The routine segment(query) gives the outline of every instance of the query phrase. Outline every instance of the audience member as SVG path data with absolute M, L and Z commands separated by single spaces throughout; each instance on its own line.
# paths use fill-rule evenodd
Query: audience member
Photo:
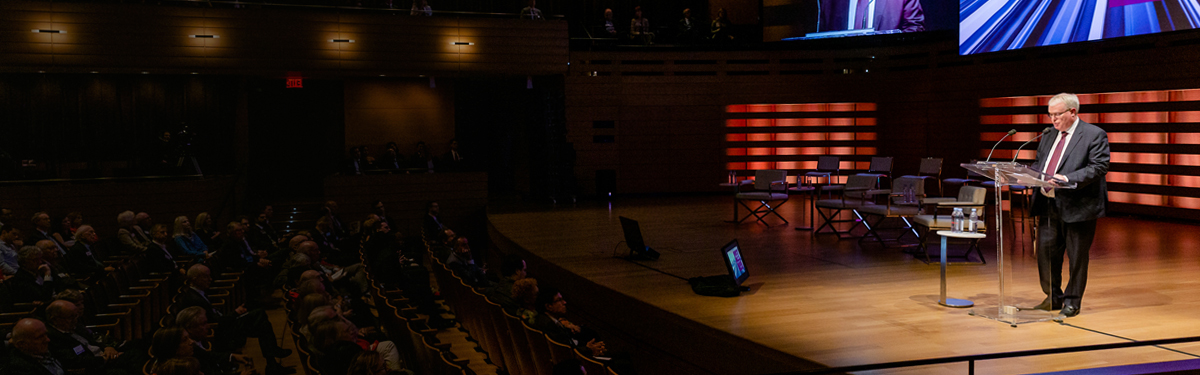
M 613 16 L 614 17 L 612 9 L 604 9 L 604 22 L 603 26 L 606 35 L 604 36 L 611 38 L 617 38 L 618 32 Z
M 266 206 L 267 208 L 262 211 L 256 216 L 253 224 L 246 228 L 246 238 L 254 248 L 272 251 L 277 249 L 280 241 L 269 221 L 270 212 L 269 210 L 271 206 Z
M 439 168 L 445 171 L 459 171 L 463 170 L 463 157 L 459 151 L 459 144 L 456 138 L 450 140 L 449 145 L 448 143 L 449 150 L 442 156 Z
M 427 204 L 427 212 L 423 219 L 423 228 L 426 234 L 430 234 L 439 232 L 445 229 L 438 216 L 440 215 L 440 206 L 438 202 L 434 201 L 429 201 Z
M 459 237 L 453 252 L 450 254 L 445 263 L 447 268 L 469 285 L 479 288 L 487 288 L 490 284 L 487 278 L 487 269 L 486 264 L 477 264 L 471 251 L 468 240 L 464 237 Z
M 194 230 L 195 232 L 205 244 L 208 249 L 219 249 L 221 244 L 217 241 L 222 232 L 213 230 L 213 220 L 207 212 L 203 212 L 198 214 L 194 223 Z
M 75 245 L 70 248 L 64 259 L 67 271 L 78 277 L 85 277 L 92 278 L 101 276 L 106 272 L 112 271 L 113 267 L 107 267 L 96 258 L 98 254 L 95 250 L 95 245 L 99 239 L 93 228 L 89 225 L 81 225 L 76 233 L 77 240 Z
M 677 38 L 680 43 L 693 43 L 697 36 L 698 27 L 695 20 L 691 16 L 691 12 L 689 8 L 685 8 L 682 12 L 682 17 L 677 24 Z
M 32 216 L 31 221 L 35 228 L 30 234 L 28 241 L 28 243 L 33 244 L 41 240 L 54 240 L 51 230 L 51 222 L 50 215 L 45 212 L 37 212 Z M 61 254 L 65 254 L 67 247 L 56 241 L 56 246 L 58 246 Z
M 590 356 L 604 356 L 606 347 L 595 332 L 581 327 L 572 323 L 566 319 L 566 301 L 558 290 L 552 287 L 540 288 L 535 304 L 538 313 L 535 319 L 535 327 L 547 334 L 549 338 L 562 343 L 570 344 Z
M 144 243 L 149 243 L 151 235 L 148 230 L 153 226 L 153 221 L 149 214 L 145 212 L 138 212 L 135 216 L 136 224 L 135 229 L 137 229 L 134 234 Z
M 174 221 L 174 225 L 172 234 L 176 246 L 182 254 L 196 257 L 197 261 L 201 262 L 211 256 L 208 246 L 203 240 L 202 236 L 197 233 L 186 216 L 178 216 Z
M 331 200 L 326 201 L 322 211 L 324 216 L 329 220 L 332 232 L 334 235 L 335 241 L 340 241 L 346 238 L 349 233 L 348 229 L 342 220 L 337 216 L 338 206 L 336 201 Z
M 385 365 L 383 358 L 378 352 L 370 351 L 362 351 L 353 358 L 347 371 L 347 375 L 386 375 L 390 374 L 389 370 Z
M 380 162 L 379 165 L 381 169 L 392 170 L 397 170 L 402 168 L 406 165 L 404 162 L 397 149 L 390 147 L 385 149 L 383 158 Z
M 234 314 L 224 315 L 214 309 L 212 304 L 207 296 L 212 280 L 209 268 L 204 265 L 197 264 L 190 267 L 187 272 L 187 287 L 177 296 L 176 309 L 180 311 L 189 307 L 197 306 L 203 308 L 209 321 L 219 323 L 216 334 L 217 342 L 222 343 L 227 343 L 251 337 L 257 338 L 261 351 L 268 359 L 267 367 L 269 373 L 281 373 L 287 370 L 272 358 L 283 358 L 292 354 L 291 350 L 280 348 L 277 343 L 273 327 L 264 310 L 260 309 L 248 310 L 243 304 L 234 309 Z M 228 349 L 228 344 L 222 344 L 221 348 Z
M 0 277 L 2 279 L 16 274 L 19 267 L 17 259 L 18 257 L 15 246 L 12 242 L 19 236 L 19 232 L 11 225 L 0 226 L 0 270 L 5 277 Z
M 34 246 L 25 246 L 18 251 L 18 257 L 19 269 L 15 276 L 4 282 L 12 300 L 7 302 L 45 304 L 52 300 L 54 292 L 54 278 L 50 266 L 43 261 L 42 250 Z
M 118 215 L 117 220 L 119 227 L 117 235 L 122 247 L 123 253 L 132 254 L 140 254 L 146 251 L 150 241 L 142 241 L 141 230 L 137 224 L 135 212 L 129 211 L 124 211 Z
M 74 236 L 79 225 L 82 225 L 82 215 L 78 212 L 72 212 L 64 216 L 52 230 L 51 234 L 58 245 L 64 248 L 68 248 L 73 245 L 75 241 Z
M 62 256 L 58 251 L 52 240 L 41 240 L 34 245 L 42 250 L 43 260 L 50 268 L 54 281 L 54 286 L 57 291 L 61 291 L 65 289 L 76 289 L 83 290 L 87 287 L 80 283 L 61 262 Z
M 64 375 L 65 371 L 61 363 L 51 355 L 49 347 L 50 340 L 45 324 L 37 319 L 26 318 L 18 321 L 14 326 L 12 331 L 11 344 L 12 349 L 6 359 L 6 372 L 12 374 L 35 374 Z
M 528 6 L 522 9 L 520 15 L 520 19 L 533 20 L 544 20 L 541 10 L 536 7 L 536 0 L 528 0 Z
M 415 16 L 432 16 L 433 14 L 432 8 L 429 5 L 427 0 L 414 0 L 413 5 L 410 12 L 410 15 Z
M 526 261 L 519 256 L 514 254 L 509 254 L 504 257 L 500 270 L 500 280 L 490 288 L 485 291 L 485 295 L 489 300 L 513 311 L 519 306 L 513 296 L 513 287 L 516 282 L 526 277 Z
M 145 266 L 146 270 L 152 272 L 173 274 L 177 272 L 183 274 L 184 270 L 176 265 L 174 257 L 168 249 L 168 244 L 170 240 L 170 236 L 165 225 L 161 224 L 156 224 L 151 227 L 152 241 L 148 246 L 144 256 Z
M 49 348 L 52 355 L 61 362 L 64 370 L 74 373 L 102 374 L 107 370 L 105 363 L 122 354 L 114 347 L 110 346 L 106 347 L 97 341 L 92 331 L 79 324 L 79 319 L 83 312 L 72 302 L 65 300 L 55 300 L 46 308 L 46 320 L 50 342 Z
M 416 146 L 416 151 L 410 161 L 410 167 L 416 169 L 423 169 L 432 174 L 435 171 L 434 160 L 427 147 L 426 143 L 423 141 L 419 141 Z
M 160 364 L 154 368 L 152 375 L 207 375 L 220 374 L 222 373 L 202 372 L 202 361 L 195 357 L 179 357 L 172 358 Z M 242 373 L 246 375 L 253 373 L 248 371 Z
M 348 322 L 338 319 L 332 319 L 321 322 L 309 328 L 313 336 L 313 345 L 318 356 L 319 371 L 323 374 L 345 374 L 350 366 L 351 360 L 364 350 L 353 340 L 355 335 L 353 325 Z
M 343 174 L 350 175 L 361 175 L 365 169 L 365 166 L 361 164 L 362 162 L 362 150 L 358 147 L 354 147 L 350 149 L 350 154 L 345 163 Z
M 511 293 L 511 298 L 516 304 L 514 315 L 533 326 L 537 315 L 536 300 L 539 292 L 537 280 L 533 278 L 525 278 L 517 281 L 513 286 Z
M 643 16 L 642 10 L 640 6 L 635 6 L 634 11 L 634 16 L 631 21 L 630 35 L 635 41 L 639 41 L 644 44 L 653 44 L 654 33 L 652 31 L 649 20 Z
M 247 375 L 253 373 L 253 368 L 249 366 L 238 372 L 239 365 L 250 365 L 251 361 L 244 355 L 231 352 L 224 352 L 215 350 L 210 337 L 211 326 L 208 322 L 207 314 L 201 306 L 192 306 L 179 311 L 176 316 L 175 324 L 186 331 L 188 335 L 194 342 L 193 355 L 200 360 L 200 370 L 206 375 L 229 375 L 236 374 Z
M 192 358 L 194 353 L 194 341 L 189 337 L 187 332 L 183 329 L 178 327 L 168 327 L 158 329 L 153 335 L 150 348 L 148 352 L 149 357 L 140 363 L 139 370 L 144 374 L 156 374 L 159 368 L 166 365 L 171 359 L 177 359 Z
M 372 209 L 371 213 L 377 216 L 377 220 L 380 220 L 389 223 L 389 226 L 395 222 L 386 214 L 386 208 L 383 201 L 377 200 L 372 203 Z
M 733 41 L 734 37 L 730 31 L 731 24 L 727 17 L 727 11 L 723 8 L 719 8 L 710 24 L 710 32 L 709 39 L 715 42 L 721 43 Z

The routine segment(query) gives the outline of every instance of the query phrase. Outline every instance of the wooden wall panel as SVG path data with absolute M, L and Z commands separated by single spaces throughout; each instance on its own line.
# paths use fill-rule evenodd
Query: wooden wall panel
M 448 151 L 448 143 L 455 135 L 454 98 L 454 82 L 450 79 L 435 79 L 437 88 L 429 88 L 429 79 L 379 80 L 348 80 L 345 85 L 346 149 L 363 145 L 370 146 L 371 155 L 377 158 L 382 157 L 386 142 L 397 142 L 402 156 L 409 157 L 415 152 L 417 141 L 425 141 L 430 152 L 437 157 Z
M 396 17 L 390 12 L 354 13 L 325 9 L 222 9 L 113 4 L 6 1 L 0 4 L 0 51 L 17 55 L 0 63 L 0 70 L 33 72 L 41 69 L 66 72 L 178 71 L 229 72 L 281 75 L 289 71 L 346 76 L 406 75 L 503 74 L 530 75 L 560 74 L 565 72 L 568 53 L 567 25 L 565 21 L 529 22 L 513 19 L 429 17 Z M 31 33 L 34 28 L 64 30 L 65 34 Z M 197 34 L 218 35 L 215 39 L 190 38 Z M 332 39 L 353 39 L 354 43 L 333 43 Z M 452 45 L 460 41 L 475 43 L 467 46 Z

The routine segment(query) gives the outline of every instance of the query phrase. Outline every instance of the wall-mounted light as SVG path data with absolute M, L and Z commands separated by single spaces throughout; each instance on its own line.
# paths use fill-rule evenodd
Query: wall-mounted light
M 209 34 L 197 34 L 195 35 L 189 35 L 189 38 L 195 38 L 212 39 L 216 39 L 220 38 L 219 35 Z
M 355 41 L 351 39 L 333 39 L 328 41 L 338 43 L 354 43 Z
M 90 71 L 90 73 L 94 74 L 98 74 L 100 72 L 98 71 Z
M 150 72 L 146 71 L 142 71 L 141 74 L 146 75 L 150 74 Z
M 64 34 L 68 33 L 64 30 L 44 29 L 33 29 L 32 32 L 35 33 L 41 33 L 60 34 Z
M 452 45 L 461 46 L 467 45 L 466 46 L 474 45 L 474 43 L 472 42 L 453 42 Z

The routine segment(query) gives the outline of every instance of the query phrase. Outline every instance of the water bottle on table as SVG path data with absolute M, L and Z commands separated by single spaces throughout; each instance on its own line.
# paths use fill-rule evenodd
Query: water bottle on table
M 951 218 L 951 231 L 955 233 L 959 233 L 963 232 L 965 217 L 962 208 L 954 208 Z

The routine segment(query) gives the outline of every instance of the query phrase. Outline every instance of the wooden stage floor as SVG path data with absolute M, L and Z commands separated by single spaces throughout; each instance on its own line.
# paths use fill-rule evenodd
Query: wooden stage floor
M 574 207 L 491 207 L 488 217 L 494 230 L 530 252 L 592 282 L 687 319 L 806 360 L 833 367 L 978 354 L 1194 336 L 1200 334 L 1200 226 L 1126 218 L 1102 218 L 1091 254 L 1090 279 L 1080 315 L 1062 322 L 1026 323 L 1017 327 L 967 314 L 968 310 L 938 306 L 939 269 L 936 263 L 926 264 L 898 250 L 852 239 L 838 240 L 834 235 L 793 230 L 794 225 L 808 222 L 803 200 L 794 200 L 780 209 L 791 225 L 766 226 L 749 221 L 739 224 L 725 223 L 732 215 L 731 197 L 724 196 L 622 198 L 609 203 L 581 203 Z M 979 374 L 1019 374 L 1200 358 L 1200 343 L 982 361 L 975 364 Z M 686 278 L 725 273 L 718 249 L 736 237 L 751 275 L 746 284 L 753 289 L 737 298 L 704 297 L 693 294 L 686 282 L 670 275 Z M 958 265 L 948 268 L 949 295 L 982 304 L 996 301 L 998 293 L 994 238 L 990 234 L 984 249 L 988 265 Z M 1043 299 L 1027 237 L 1024 243 L 1013 242 L 1012 295 L 1024 305 L 1033 305 Z M 640 262 L 659 271 L 611 257 L 622 236 L 618 215 L 639 220 L 646 243 L 662 253 L 661 260 Z M 967 363 L 870 372 L 893 374 L 966 374 Z M 721 349 L 698 346 L 699 353 Z

